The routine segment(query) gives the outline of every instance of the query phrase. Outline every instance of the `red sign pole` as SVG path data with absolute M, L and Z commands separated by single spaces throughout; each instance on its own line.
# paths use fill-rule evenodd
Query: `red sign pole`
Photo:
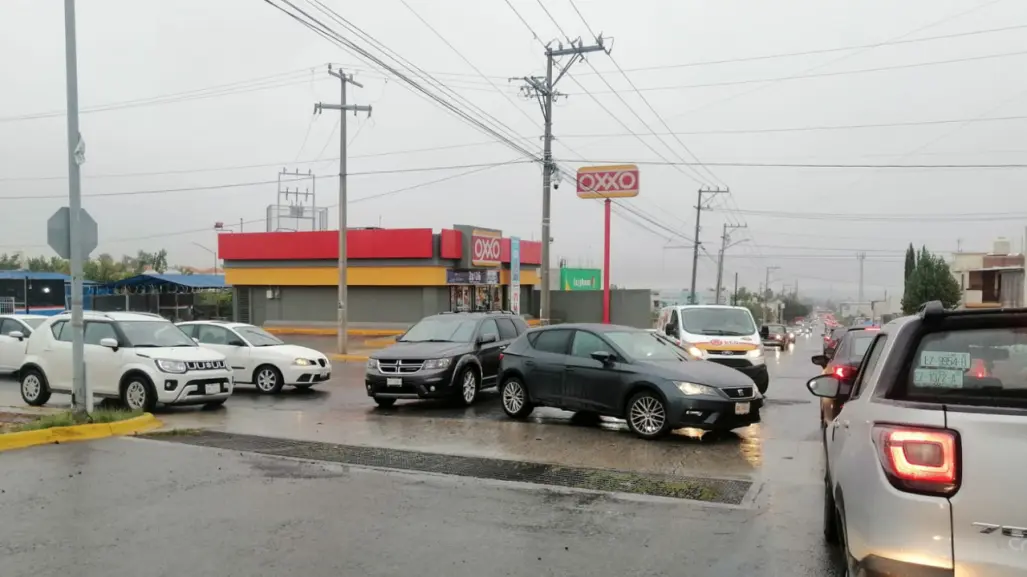
M 607 198 L 604 202 L 605 208 L 604 243 L 603 293 L 603 324 L 610 324 L 610 248 L 611 226 L 611 199 Z

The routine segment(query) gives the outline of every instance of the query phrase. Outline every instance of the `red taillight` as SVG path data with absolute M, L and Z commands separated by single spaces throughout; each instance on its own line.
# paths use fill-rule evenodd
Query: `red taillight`
M 885 473 L 894 487 L 904 491 L 949 496 L 955 493 L 959 484 L 958 458 L 959 454 L 958 435 L 952 430 L 907 427 L 886 425 L 876 425 L 873 429 L 874 438 Z
M 872 326 L 870 327 L 865 327 L 864 331 L 879 331 L 880 329 L 881 328 L 876 326 Z
M 502 353 L 500 353 L 499 355 L 499 359 L 501 362 L 504 357 L 504 354 Z
M 980 359 L 973 359 L 971 363 L 970 372 L 972 377 L 981 379 L 989 377 L 989 376 L 985 363 Z
M 854 372 L 852 368 L 847 366 L 837 366 L 834 368 L 833 375 L 837 378 L 843 380 L 850 378 Z

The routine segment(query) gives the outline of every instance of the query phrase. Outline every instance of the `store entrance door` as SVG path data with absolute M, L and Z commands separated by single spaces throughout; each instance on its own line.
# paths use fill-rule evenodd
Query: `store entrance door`
M 501 286 L 495 285 L 459 285 L 450 287 L 450 310 L 454 312 L 476 312 L 498 310 L 502 310 L 502 293 Z

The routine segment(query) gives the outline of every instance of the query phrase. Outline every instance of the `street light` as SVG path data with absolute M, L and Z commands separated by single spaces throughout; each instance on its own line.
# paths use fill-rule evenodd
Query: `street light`
M 197 242 L 192 242 L 192 244 L 212 254 L 214 258 L 214 269 L 213 269 L 215 276 L 218 272 L 218 261 L 217 252 Z

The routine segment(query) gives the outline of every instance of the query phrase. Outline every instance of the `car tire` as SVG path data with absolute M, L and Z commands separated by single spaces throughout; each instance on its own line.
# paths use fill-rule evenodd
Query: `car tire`
M 823 533 L 825 542 L 830 545 L 837 545 L 839 541 L 838 525 L 839 525 L 836 505 L 827 476 L 825 474 L 824 485 Z
M 123 380 L 120 390 L 121 403 L 130 410 L 138 410 L 144 412 L 151 412 L 157 404 L 157 395 L 154 386 L 147 377 L 140 374 L 133 374 Z
M 522 420 L 527 418 L 533 412 L 534 407 L 529 398 L 527 389 L 522 380 L 516 377 L 511 377 L 505 380 L 501 388 L 501 393 L 503 409 L 507 416 L 514 419 Z
M 383 408 L 389 408 L 395 405 L 397 399 L 393 398 L 374 397 L 374 400 L 378 407 Z
M 656 439 L 666 435 L 671 429 L 667 407 L 665 401 L 655 393 L 650 391 L 642 391 L 631 397 L 627 404 L 625 414 L 628 427 L 636 435 L 646 440 Z
M 40 370 L 33 368 L 23 370 L 20 376 L 20 389 L 23 400 L 30 406 L 42 406 L 48 401 L 52 393 L 47 380 Z
M 217 410 L 223 407 L 227 399 L 223 399 L 214 401 L 203 404 L 203 409 L 208 410 Z
M 271 395 L 278 394 L 282 389 L 284 385 L 284 378 L 280 370 L 272 365 L 260 365 L 254 372 L 253 381 L 260 393 Z
M 465 406 L 470 406 L 474 404 L 478 397 L 481 387 L 480 380 L 476 371 L 471 367 L 467 367 L 460 373 L 459 380 L 459 398 L 461 403 Z
M 761 374 L 755 382 L 758 391 L 761 395 L 765 395 L 765 394 L 769 388 L 769 374 Z

